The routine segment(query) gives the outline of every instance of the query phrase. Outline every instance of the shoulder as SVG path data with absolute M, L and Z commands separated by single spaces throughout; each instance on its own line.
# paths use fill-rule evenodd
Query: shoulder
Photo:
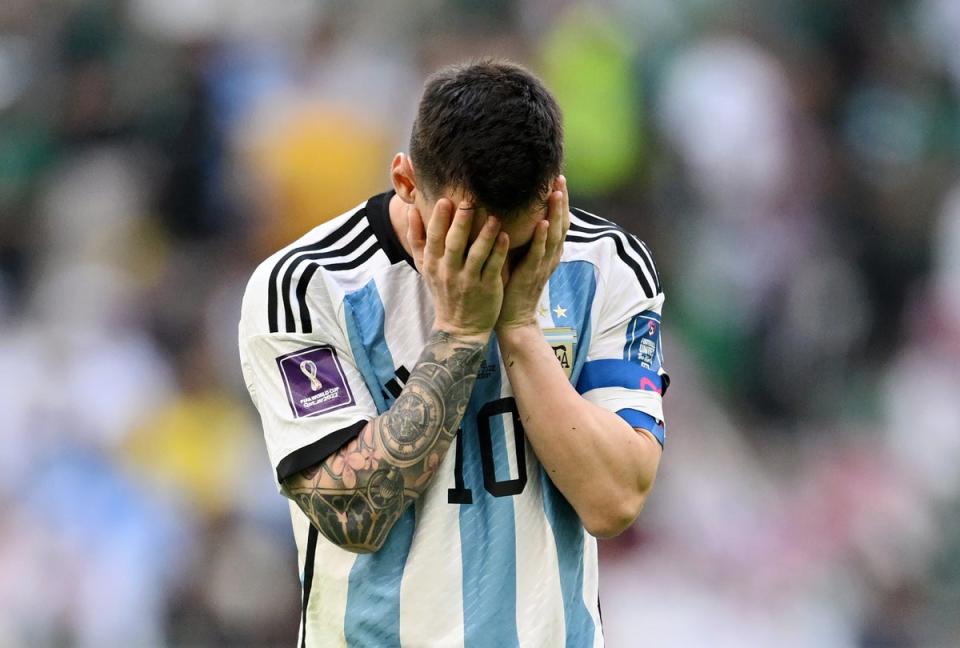
M 383 196 L 375 196 L 350 210 L 323 223 L 295 241 L 270 255 L 257 266 L 247 283 L 241 309 L 241 332 L 249 335 L 296 331 L 301 311 L 305 305 L 308 286 L 312 303 L 324 302 L 336 309 L 344 293 L 365 283 L 381 265 L 388 266 L 388 261 L 370 224 L 368 207 Z
M 663 292 L 651 249 L 643 240 L 613 222 L 581 209 L 572 207 L 569 230 L 566 236 L 563 261 L 584 260 L 593 263 L 604 283 L 628 282 L 637 286 L 645 297 L 652 299 Z

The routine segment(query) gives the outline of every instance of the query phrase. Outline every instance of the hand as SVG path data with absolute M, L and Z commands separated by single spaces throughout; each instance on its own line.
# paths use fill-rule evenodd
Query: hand
M 495 217 L 488 218 L 475 241 L 467 247 L 474 212 L 467 203 L 462 203 L 455 212 L 453 202 L 445 198 L 437 201 L 431 218 L 426 228 L 416 207 L 411 206 L 408 211 L 408 240 L 411 246 L 416 267 L 422 274 L 434 299 L 435 315 L 434 328 L 462 339 L 476 338 L 485 342 L 497 320 L 503 299 L 504 289 L 501 275 L 509 245 L 508 235 L 500 230 L 500 223 Z
M 569 202 L 565 177 L 559 176 L 554 184 L 554 189 L 548 198 L 547 218 L 537 223 L 529 249 L 519 264 L 509 272 L 503 302 L 496 328 L 499 336 L 514 329 L 536 324 L 536 310 L 547 281 L 559 264 L 562 255 L 563 245 L 569 226 Z

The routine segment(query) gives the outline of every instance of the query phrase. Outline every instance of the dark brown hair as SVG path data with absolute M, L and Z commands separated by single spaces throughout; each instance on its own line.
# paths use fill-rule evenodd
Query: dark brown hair
M 549 194 L 551 181 L 560 173 L 563 156 L 562 117 L 556 101 L 540 80 L 522 66 L 504 60 L 484 59 L 479 61 L 445 67 L 435 73 L 427 80 L 411 135 L 410 152 L 419 182 L 429 195 L 435 196 L 447 189 L 462 188 L 475 198 L 476 203 L 501 217 L 509 217 L 531 207 Z

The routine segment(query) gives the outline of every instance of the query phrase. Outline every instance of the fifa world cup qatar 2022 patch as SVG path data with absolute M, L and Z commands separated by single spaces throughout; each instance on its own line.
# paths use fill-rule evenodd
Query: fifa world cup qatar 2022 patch
M 351 405 L 355 402 L 335 351 L 331 346 L 321 345 L 286 354 L 276 359 L 284 384 L 287 396 L 295 418 L 301 418 L 313 416 Z

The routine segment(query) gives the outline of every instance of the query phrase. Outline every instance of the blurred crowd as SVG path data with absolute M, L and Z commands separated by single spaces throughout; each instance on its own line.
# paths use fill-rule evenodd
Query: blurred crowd
M 667 295 L 668 439 L 657 487 L 638 523 L 618 539 L 601 543 L 601 599 L 610 648 L 718 646 L 888 647 L 960 646 L 960 3 L 953 0 L 537 0 L 426 0 L 414 4 L 355 0 L 3 0 L 0 8 L 0 646 L 293 646 L 299 617 L 299 583 L 287 504 L 276 492 L 255 412 L 246 398 L 237 358 L 236 327 L 243 284 L 258 261 L 315 225 L 387 187 L 390 155 L 404 149 L 424 77 L 440 65 L 487 53 L 530 64 L 556 93 L 565 113 L 567 164 L 572 203 L 618 221 L 653 247 Z

